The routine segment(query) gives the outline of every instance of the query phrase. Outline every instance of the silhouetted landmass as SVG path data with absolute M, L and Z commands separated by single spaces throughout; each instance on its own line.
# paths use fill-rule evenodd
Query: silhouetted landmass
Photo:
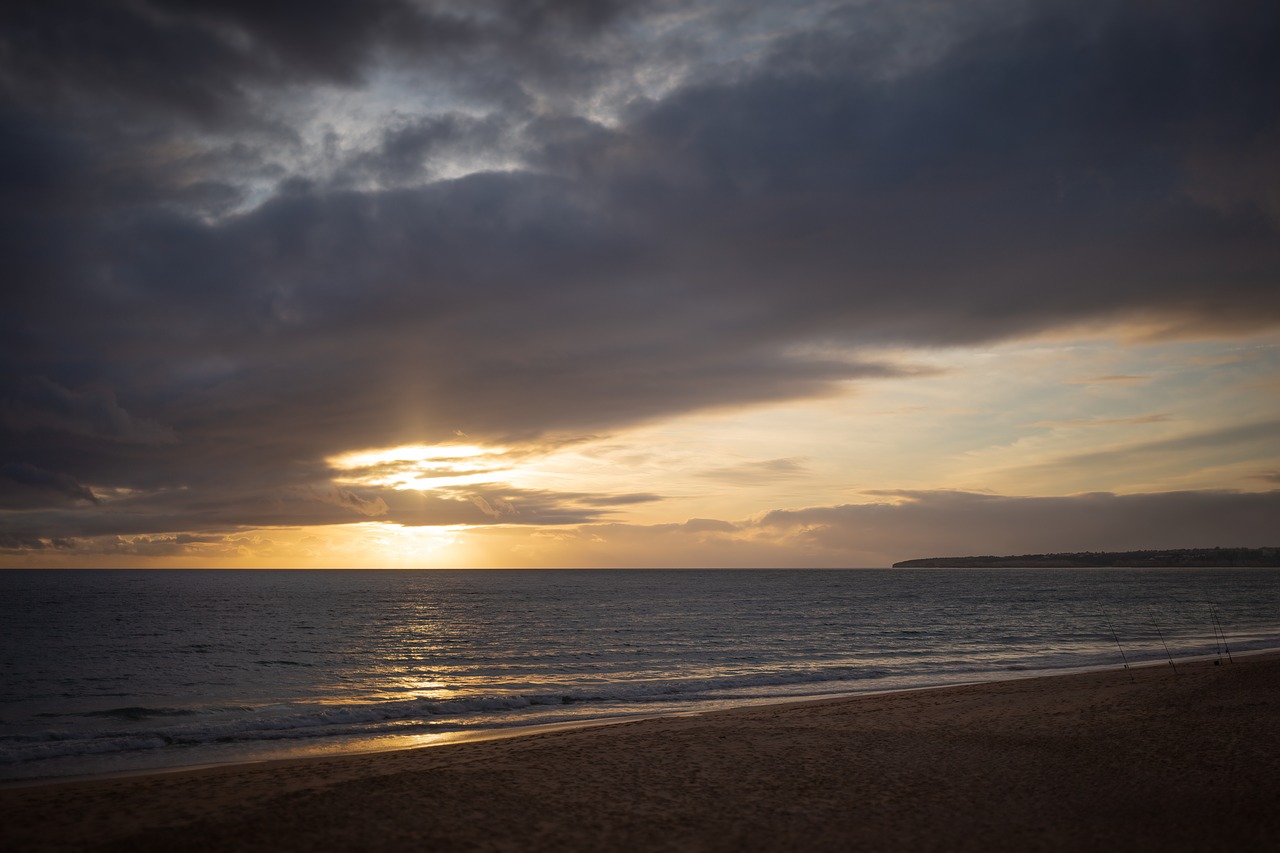
M 996 556 L 942 557 L 910 560 L 894 563 L 893 568 L 937 567 L 956 568 L 988 568 L 1011 567 L 1036 568 L 1123 567 L 1280 567 L 1280 547 L 1260 548 L 1221 548 L 1131 551 L 1125 552 L 1086 552 Z

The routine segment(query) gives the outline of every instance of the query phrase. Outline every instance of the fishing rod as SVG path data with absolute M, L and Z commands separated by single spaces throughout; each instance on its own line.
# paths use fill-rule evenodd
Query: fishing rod
M 1176 677 L 1177 674 L 1177 669 L 1162 632 L 1155 618 L 1154 610 L 1152 616 L 1152 622 L 1153 626 L 1156 630 L 1159 637 L 1166 652 L 1167 657 Z
M 1215 644 L 1215 653 L 1216 657 L 1215 661 L 1215 665 L 1221 665 L 1222 647 L 1219 631 L 1217 629 L 1216 621 L 1214 621 L 1213 625 Z M 1207 605 L 1213 610 L 1212 609 L 1212 604 Z
M 1136 683 L 1132 672 L 1130 671 L 1126 656 L 1115 629 L 1110 619 L 1104 616 L 1109 627 L 1121 656 L 1123 663 L 1123 667 L 1129 676 L 1131 683 Z
M 1222 646 L 1226 651 L 1228 657 L 1229 663 L 1233 663 L 1233 659 L 1230 652 L 1223 630 L 1214 605 L 1210 602 L 1210 607 L 1213 620 L 1218 636 L 1221 638 Z

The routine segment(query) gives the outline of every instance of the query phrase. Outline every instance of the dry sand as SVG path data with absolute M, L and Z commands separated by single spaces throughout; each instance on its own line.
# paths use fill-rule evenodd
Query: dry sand
M 1187 663 L 1132 670 L 1090 673 L 668 718 L 399 752 L 218 768 L 191 772 L 0 790 L 0 849 L 12 850 L 79 849 L 158 850 L 799 850 L 1280 850 L 1280 654 L 1238 658 L 1234 664 Z

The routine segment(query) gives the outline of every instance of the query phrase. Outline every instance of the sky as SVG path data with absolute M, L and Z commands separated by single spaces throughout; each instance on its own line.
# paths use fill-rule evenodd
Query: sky
M 1280 50 L 1280 6 L 1270 0 L 1059 1 L 435 0 L 12 0 L 0 13 L 0 566 L 273 567 L 858 567 L 928 556 L 1280 544 Z

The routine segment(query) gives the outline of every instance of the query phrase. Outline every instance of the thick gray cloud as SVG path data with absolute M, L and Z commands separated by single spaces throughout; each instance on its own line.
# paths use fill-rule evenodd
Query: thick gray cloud
M 359 85 L 371 66 L 382 60 L 447 69 L 501 57 L 522 73 L 567 74 L 576 52 L 565 47 L 591 36 L 640 4 L 502 0 L 458 3 L 403 0 L 329 0 L 261 3 L 250 0 L 142 0 L 127 4 L 114 0 L 13 0 L 0 12 L 0 42 L 5 48 L 7 90 L 15 100 L 37 100 L 92 112 L 103 107 L 171 111 L 203 123 L 242 122 L 262 88 L 319 83 Z
M 90 387 L 77 391 L 70 390 L 42 377 L 26 377 L 21 381 L 5 388 L 6 394 L 0 402 L 0 419 L 8 429 L 17 432 L 46 430 L 115 442 L 150 444 L 168 443 L 176 440 L 172 431 L 155 423 L 135 418 L 119 406 L 110 387 Z
M 137 3 L 8 3 L 0 17 L 0 247 L 7 279 L 0 316 L 0 462 L 46 471 L 112 499 L 5 522 L 13 536 L 170 531 L 372 518 L 420 523 L 507 523 L 501 503 L 340 491 L 322 459 L 353 448 L 445 440 L 459 429 L 481 441 L 536 442 L 548 434 L 582 435 L 703 408 L 740 406 L 823 395 L 851 380 L 908 374 L 909 366 L 805 355 L 826 345 L 937 344 L 1016 337 L 1070 322 L 1141 315 L 1180 329 L 1250 330 L 1280 322 L 1280 101 L 1280 10 L 1272 3 L 984 3 L 940 11 L 925 3 L 812 4 L 767 39 L 768 6 L 691 4 L 702 29 L 680 30 L 666 4 L 333 2 L 299 5 L 155 0 Z M 312 152 L 300 126 L 335 90 L 403 103 L 371 128 L 332 130 L 332 151 Z M 544 524 L 590 521 L 592 503 L 524 498 Z M 458 163 L 491 161 L 505 166 L 457 177 Z M 132 501 L 156 502 L 136 516 L 120 511 Z
M 1040 498 L 943 491 L 900 491 L 883 495 L 899 499 L 897 503 L 837 506 L 769 512 L 751 525 L 765 530 L 794 533 L 813 549 L 811 555 L 843 559 L 856 554 L 875 554 L 888 563 L 918 557 L 1017 554 L 1106 550 L 1212 547 L 1225 541 L 1243 547 L 1272 547 L 1276 540 L 1275 519 L 1280 516 L 1280 490 L 1267 492 L 1195 491 L 1124 495 L 1106 493 Z
M 97 504 L 99 500 L 90 489 L 86 488 L 69 475 L 47 471 L 26 463 L 17 462 L 0 465 L 0 506 L 26 509 L 49 505 L 53 506 L 83 502 Z

